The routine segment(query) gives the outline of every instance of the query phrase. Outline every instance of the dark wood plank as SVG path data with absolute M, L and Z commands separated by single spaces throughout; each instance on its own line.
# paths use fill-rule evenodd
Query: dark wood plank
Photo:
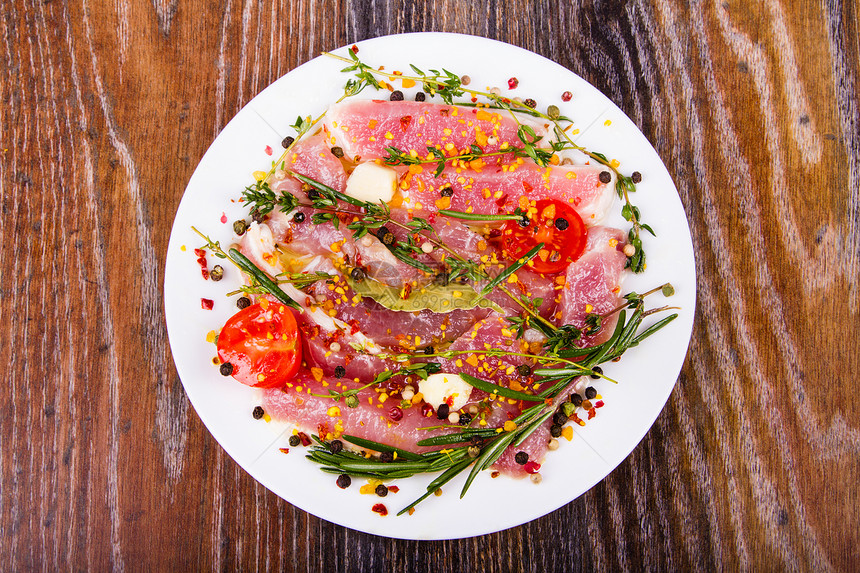
M 860 564 L 856 484 L 860 481 L 860 360 L 852 347 L 860 335 L 860 144 L 858 10 L 853 2 L 682 3 L 673 1 L 485 3 L 334 0 L 263 3 L 189 1 L 4 0 L 0 15 L 0 235 L 6 239 L 0 254 L 0 354 L 7 357 L 7 382 L 0 389 L 0 563 L 4 569 L 262 569 L 352 571 L 666 569 L 754 569 L 853 570 Z M 441 542 L 392 541 L 338 527 L 294 508 L 258 485 L 221 450 L 190 407 L 169 356 L 161 301 L 164 259 L 171 222 L 186 182 L 211 141 L 237 111 L 275 78 L 326 49 L 380 35 L 423 30 L 471 33 L 510 42 L 556 60 L 597 86 L 636 122 L 660 154 L 675 179 L 690 222 L 697 258 L 699 308 L 689 355 L 675 391 L 654 427 L 624 463 L 586 495 L 548 516 L 514 529 L 472 539 Z

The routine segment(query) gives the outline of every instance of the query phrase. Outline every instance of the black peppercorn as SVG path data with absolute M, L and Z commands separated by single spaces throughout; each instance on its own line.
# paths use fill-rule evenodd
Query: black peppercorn
M 525 228 L 529 227 L 530 223 L 531 223 L 528 217 L 524 215 L 523 215 L 518 222 L 519 226 L 523 228 Z
M 520 465 L 525 465 L 528 461 L 529 457 L 528 453 L 524 451 L 521 451 L 516 453 L 515 458 L 516 463 Z
M 450 408 L 448 404 L 444 404 L 439 405 L 437 409 L 437 419 L 443 420 L 447 418 L 450 412 Z
M 329 444 L 329 448 L 331 453 L 335 454 L 340 453 L 343 449 L 343 443 L 339 440 L 332 440 Z
M 592 373 L 590 376 L 593 379 L 599 379 L 603 373 L 602 367 L 596 366 L 592 368 L 593 375 Z
M 331 152 L 334 156 L 338 158 L 342 158 L 344 156 L 344 152 L 342 148 L 338 146 L 336 146 L 331 148 Z
M 375 492 L 379 497 L 383 497 L 387 496 L 388 492 L 388 488 L 384 485 L 380 484 L 376 487 Z
M 322 194 L 318 191 L 314 189 L 311 189 L 307 191 L 307 196 L 309 200 L 313 201 L 321 198 Z
M 637 184 L 641 182 L 642 178 L 641 172 L 635 171 L 631 174 L 631 179 L 634 184 Z
M 435 353 L 435 350 L 433 346 L 428 346 L 424 348 L 424 354 L 427 355 L 431 355 Z
M 224 275 L 224 268 L 220 265 L 215 265 L 210 272 L 210 279 L 216 282 L 220 281 Z
M 475 435 L 471 436 L 470 441 L 471 445 L 478 446 L 482 446 L 484 441 L 482 437 L 480 436 Z
M 252 417 L 257 420 L 261 419 L 264 415 L 264 411 L 262 407 L 260 406 L 255 406 L 252 412 Z
M 550 427 L 550 433 L 553 438 L 556 438 L 562 435 L 562 426 L 558 425 L 559 424 L 555 424 Z
M 380 461 L 386 463 L 390 463 L 394 461 L 394 456 L 392 452 L 383 452 L 380 456 Z
M 298 435 L 291 435 L 288 440 L 289 445 L 292 447 L 297 447 L 301 442 L 301 440 Z
M 590 386 L 586 388 L 585 393 L 585 397 L 589 400 L 593 399 L 597 396 L 597 392 L 595 388 Z
M 363 281 L 366 277 L 366 273 L 360 268 L 356 267 L 350 273 L 350 275 L 354 281 L 359 282 Z
M 237 307 L 240 309 L 244 309 L 250 306 L 251 302 L 249 298 L 244 296 L 239 298 L 236 302 Z
M 443 197 L 449 197 L 453 196 L 454 191 L 453 190 L 450 186 L 446 186 L 440 190 L 440 195 Z
M 562 231 L 566 230 L 569 226 L 568 220 L 562 217 L 555 218 L 554 224 L 557 230 Z
M 519 375 L 523 377 L 529 376 L 532 372 L 532 371 L 531 367 L 526 364 L 519 364 L 521 365 L 517 366 L 516 370 Z
M 281 143 L 282 147 L 286 149 L 287 148 L 295 141 L 294 137 L 290 136 L 288 136 L 283 139 Z
M 599 175 L 599 181 L 604 184 L 608 184 L 611 180 L 611 176 L 610 172 L 606 171 L 602 171 Z
M 234 369 L 232 363 L 226 362 L 220 365 L 219 369 L 221 376 L 228 376 L 232 375 Z
M 338 476 L 336 483 L 339 488 L 344 489 L 350 487 L 351 483 L 351 477 L 346 474 L 342 474 Z
M 401 90 L 396 90 L 391 93 L 390 97 L 390 101 L 404 101 L 404 96 Z
M 562 425 L 568 421 L 568 417 L 562 412 L 557 412 L 553 417 L 553 422 L 557 425 Z
M 346 375 L 346 371 L 344 366 L 340 365 L 339 365 L 334 369 L 334 374 L 335 378 L 342 378 Z
M 378 239 L 386 246 L 392 246 L 395 242 L 395 236 L 387 227 L 383 226 L 378 229 L 376 234 Z
M 305 214 L 301 212 L 296 212 L 293 217 L 293 221 L 296 223 L 300 223 L 304 222 L 306 218 Z
M 472 420 L 472 416 L 467 413 L 464 413 L 459 416 L 459 420 L 458 421 L 459 425 L 466 426 L 470 424 Z
M 426 96 L 424 92 L 418 91 L 415 95 L 415 101 L 423 102 L 426 98 Z
M 256 210 L 251 211 L 251 216 L 253 221 L 259 223 L 257 224 L 262 223 L 265 219 L 265 215 Z
M 577 393 L 573 393 L 570 398 L 570 400 L 573 405 L 577 407 L 581 406 L 583 400 L 582 396 Z

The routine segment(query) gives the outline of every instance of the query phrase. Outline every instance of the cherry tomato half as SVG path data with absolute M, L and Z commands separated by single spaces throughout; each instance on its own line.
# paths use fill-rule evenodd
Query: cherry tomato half
M 241 310 L 230 318 L 222 329 L 217 342 L 218 356 L 222 363 L 229 362 L 233 367 L 232 376 L 238 381 L 250 386 L 265 388 L 280 386 L 290 379 L 298 370 L 301 360 L 301 346 L 297 324 L 294 315 L 287 307 L 280 303 L 264 301 Z
M 502 230 L 502 251 L 508 259 L 517 260 L 542 241 L 546 245 L 532 261 L 533 265 L 524 267 L 543 274 L 556 274 L 565 270 L 569 264 L 580 257 L 585 248 L 587 235 L 586 227 L 577 212 L 566 203 L 558 200 L 546 199 L 535 202 L 536 213 L 530 210 L 529 225 L 524 227 L 517 221 L 507 221 Z

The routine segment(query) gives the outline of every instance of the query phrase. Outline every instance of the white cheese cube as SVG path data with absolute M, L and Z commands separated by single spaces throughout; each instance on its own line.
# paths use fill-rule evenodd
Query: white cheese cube
M 419 390 L 426 402 L 435 408 L 446 402 L 449 397 L 452 399 L 450 406 L 451 411 L 456 411 L 465 406 L 469 399 L 473 387 L 466 382 L 458 374 L 444 373 L 431 374 L 426 380 L 419 381 Z
M 353 198 L 367 202 L 377 204 L 381 201 L 387 203 L 393 198 L 397 186 L 398 178 L 397 172 L 392 168 L 372 162 L 366 162 L 358 165 L 351 174 L 347 182 L 345 193 Z

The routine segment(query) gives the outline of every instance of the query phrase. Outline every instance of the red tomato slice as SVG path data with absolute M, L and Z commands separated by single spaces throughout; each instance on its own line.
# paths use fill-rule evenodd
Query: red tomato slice
M 279 303 L 264 301 L 241 310 L 229 319 L 221 331 L 217 344 L 218 355 L 222 363 L 229 362 L 233 367 L 232 377 L 246 385 L 263 388 L 281 386 L 297 372 L 301 361 L 301 348 L 297 324 L 293 313 L 284 305 Z
M 521 257 L 542 241 L 545 246 L 532 261 L 533 265 L 524 267 L 543 274 L 556 274 L 565 270 L 569 264 L 579 258 L 585 249 L 587 234 L 586 227 L 578 213 L 566 203 L 558 200 L 546 199 L 535 202 L 536 211 L 530 217 L 530 224 L 523 228 L 518 221 L 508 221 L 502 229 L 502 247 L 504 255 L 509 259 L 515 260 Z

